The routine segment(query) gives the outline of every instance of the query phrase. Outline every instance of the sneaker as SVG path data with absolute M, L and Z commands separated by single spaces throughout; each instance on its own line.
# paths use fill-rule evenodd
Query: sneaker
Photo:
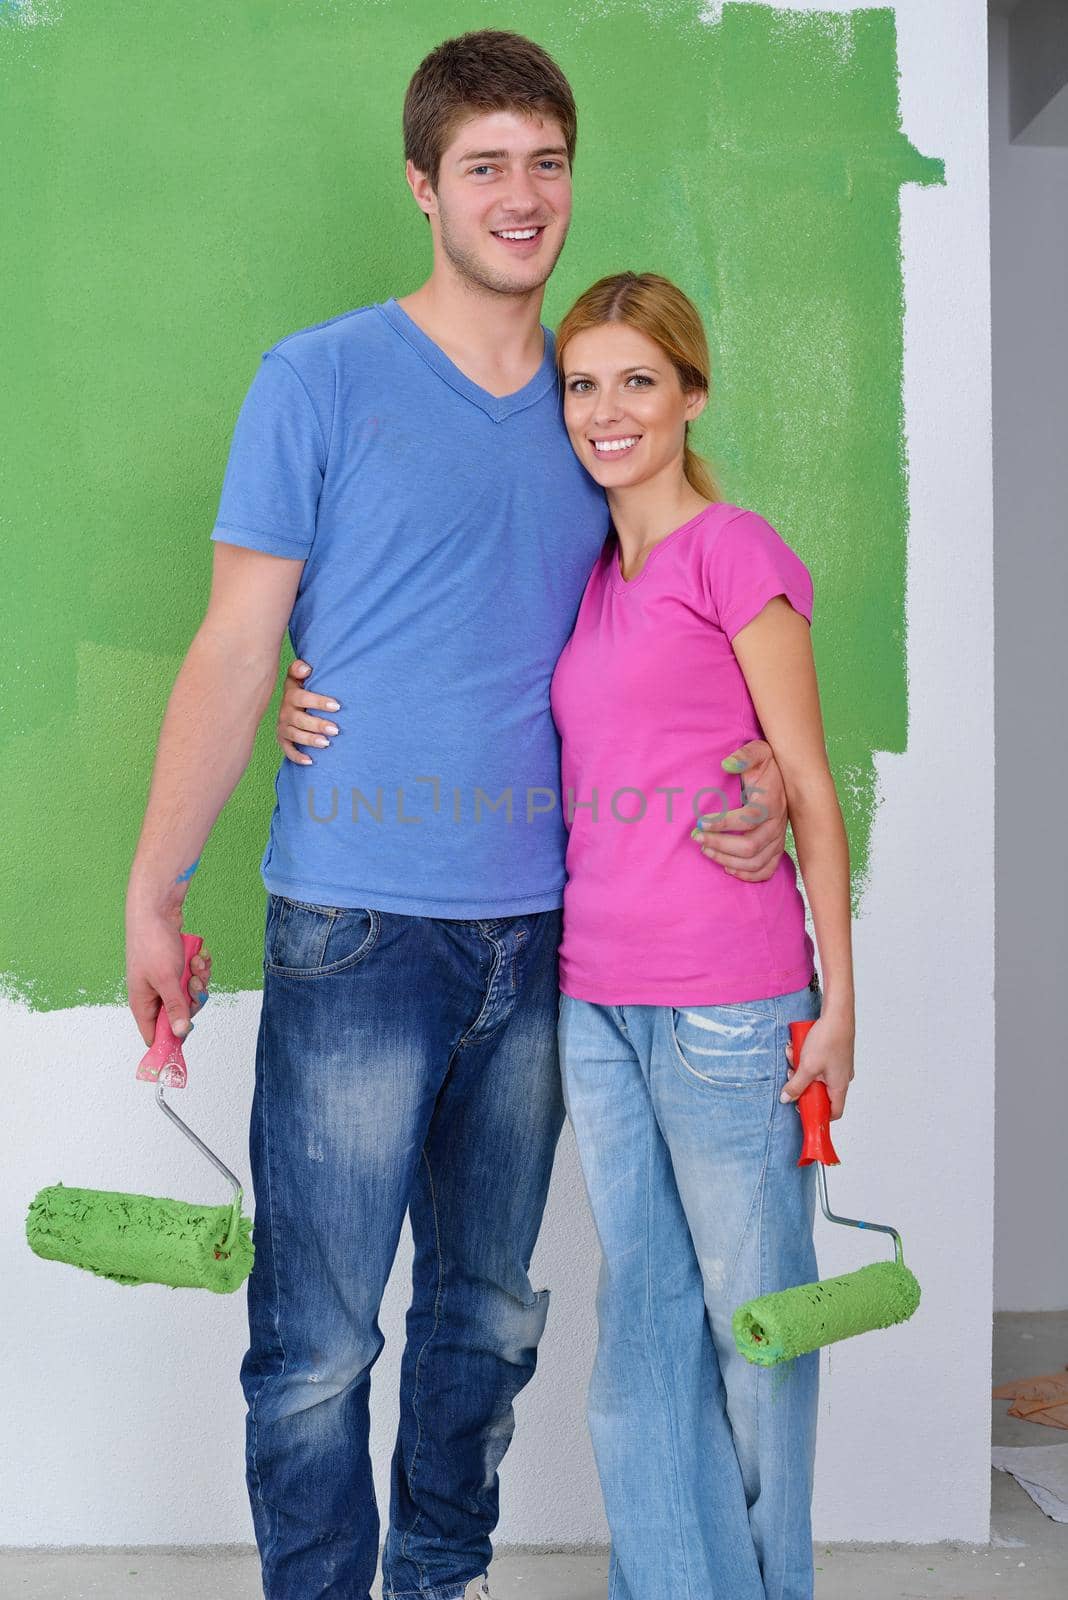
M 470 1581 L 464 1592 L 464 1600 L 493 1600 L 488 1587 L 488 1576 L 484 1574 Z

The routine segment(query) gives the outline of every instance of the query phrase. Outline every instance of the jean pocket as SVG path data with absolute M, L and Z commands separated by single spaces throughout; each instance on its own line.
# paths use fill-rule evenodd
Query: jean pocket
M 275 915 L 269 921 L 266 935 L 265 966 L 270 972 L 293 977 L 327 976 L 347 970 L 362 961 L 374 947 L 380 931 L 380 914 L 373 909 L 320 906 L 279 896 Z
M 677 1068 L 686 1080 L 736 1092 L 770 1088 L 776 1076 L 775 1046 L 777 1034 L 777 1019 L 775 1001 L 680 1008 L 671 1010 L 671 1028 Z

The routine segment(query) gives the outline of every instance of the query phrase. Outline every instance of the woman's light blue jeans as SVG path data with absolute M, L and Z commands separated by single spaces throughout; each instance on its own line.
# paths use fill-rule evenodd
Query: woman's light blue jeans
M 559 1033 L 564 1092 L 603 1254 L 598 1295 L 599 1341 L 589 1392 L 589 1422 L 612 1539 L 608 1600 L 812 1600 L 813 1576 L 810 1518 L 818 1392 L 818 1352 L 769 1369 L 751 1365 L 736 1351 L 730 1326 L 734 1307 L 754 1296 L 814 1280 L 818 1275 L 813 1243 L 814 1169 L 797 1167 L 802 1132 L 797 1108 L 778 1101 L 787 1075 L 788 1022 L 818 1018 L 822 1001 L 816 978 L 799 992 L 738 1004 L 676 1008 L 648 1005 L 603 1006 L 561 995 Z

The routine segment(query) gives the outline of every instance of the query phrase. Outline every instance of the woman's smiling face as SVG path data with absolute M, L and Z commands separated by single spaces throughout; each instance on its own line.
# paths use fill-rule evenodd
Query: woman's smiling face
M 610 491 L 645 482 L 676 462 L 681 475 L 686 423 L 701 413 L 708 397 L 701 391 L 684 393 L 675 367 L 663 349 L 647 335 L 621 322 L 611 322 L 581 331 L 568 342 L 564 354 L 564 418 L 572 445 L 581 462 L 598 483 Z

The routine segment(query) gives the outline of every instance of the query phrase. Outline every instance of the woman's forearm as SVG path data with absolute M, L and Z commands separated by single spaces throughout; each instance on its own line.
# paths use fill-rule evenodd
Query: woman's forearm
M 797 858 L 813 920 L 820 960 L 823 995 L 823 1012 L 852 1018 L 854 1009 L 854 984 L 851 929 L 850 868 L 848 839 L 830 771 L 806 784 L 799 793 L 788 795 L 790 820 L 793 831 Z

